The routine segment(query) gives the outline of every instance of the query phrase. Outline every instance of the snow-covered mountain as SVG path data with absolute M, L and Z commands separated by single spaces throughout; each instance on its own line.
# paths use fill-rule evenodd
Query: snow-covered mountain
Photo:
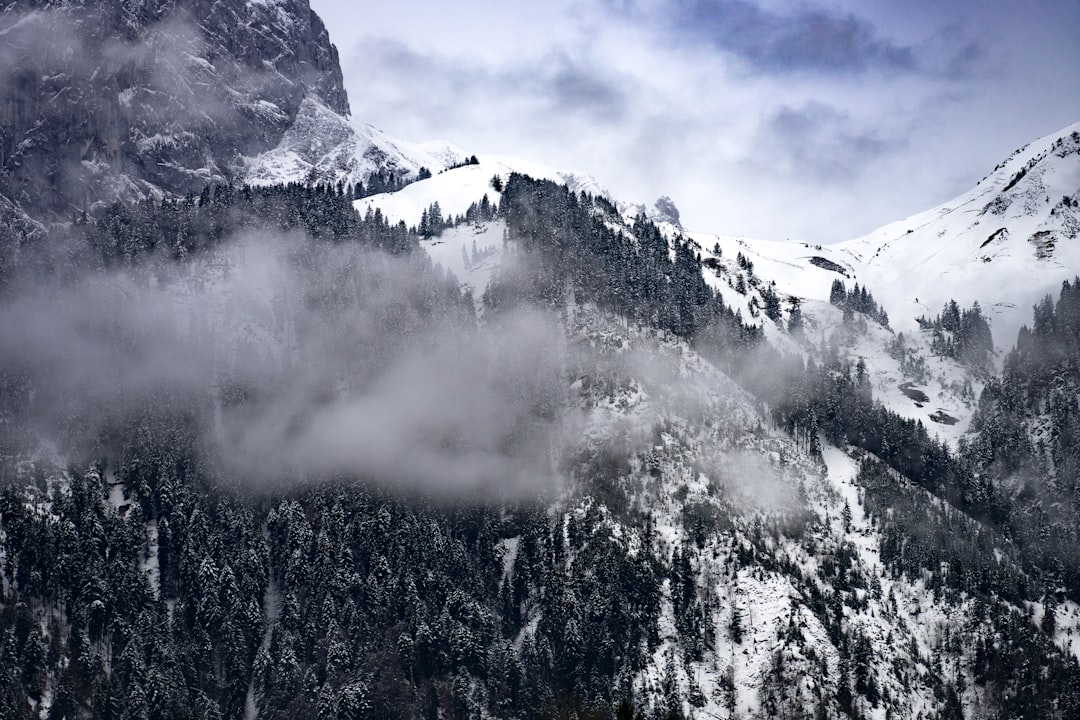
M 379 194 L 356 201 L 353 205 L 363 214 L 369 209 L 379 208 L 390 222 L 404 222 L 410 226 L 416 226 L 425 210 L 437 202 L 446 218 L 464 215 L 470 205 L 487 195 L 492 202 L 498 202 L 502 193 L 492 185 L 492 180 L 497 177 L 504 182 L 513 173 L 519 173 L 540 180 L 548 180 L 565 185 L 575 192 L 582 192 L 607 197 L 607 191 L 593 178 L 574 172 L 556 170 L 537 162 L 509 156 L 478 156 L 475 164 L 470 163 L 435 173 L 433 177 L 411 184 L 396 192 Z
M 114 200 L 133 200 L 152 194 L 198 192 L 208 183 L 235 180 L 243 166 L 242 158 L 276 146 L 296 118 L 306 97 L 343 116 L 350 112 L 337 56 L 323 23 L 304 0 L 178 2 L 161 0 L 134 3 L 49 1 L 44 3 L 16 0 L 0 7 L 0 63 L 10 78 L 0 105 L 0 192 L 34 216 L 65 220 Z
M 140 3 L 7 2 L 0 13 L 0 58 L 13 61 L 19 91 L 0 104 L 0 226 L 35 243 L 0 245 L 0 432 L 0 716 L 401 717 L 891 718 L 1076 717 L 1080 710 L 1080 564 L 1075 560 L 1074 453 L 1076 379 L 1038 357 L 1025 360 L 1040 376 L 1019 402 L 995 386 L 998 362 L 1035 303 L 1080 269 L 1080 124 L 1032 143 L 957 200 L 851 241 L 827 247 L 683 231 L 675 204 L 663 197 L 651 208 L 611 196 L 596 179 L 508 156 L 469 156 L 447 142 L 405 143 L 351 117 L 330 37 L 304 0 L 157 2 Z M 986 311 L 998 354 L 983 364 L 941 349 L 958 331 L 926 326 L 949 300 Z M 1072 296 L 1038 341 L 1068 348 Z M 337 189 L 376 177 L 399 189 L 353 200 Z M 979 421 L 1015 453 L 970 452 Z M 60 53 L 40 52 L 44 33 L 59 29 L 70 43 Z M 98 223 L 107 203 L 165 195 L 166 202 L 122 204 Z M 111 33 L 121 39 L 106 51 L 89 42 Z M 168 199 L 206 188 L 199 200 Z M 1038 455 L 1043 465 L 1009 463 Z
M 853 364 L 862 358 L 870 372 L 876 397 L 901 416 L 920 421 L 954 445 L 968 430 L 986 374 L 931 350 L 931 334 L 916 322 L 917 318 L 933 319 L 951 299 L 964 309 L 978 302 L 991 325 L 997 366 L 1022 325 L 1030 324 L 1032 307 L 1080 271 L 1080 123 L 1030 143 L 998 166 L 971 191 L 936 208 L 887 225 L 862 238 L 825 246 L 683 231 L 666 213 L 611 196 L 595 179 L 518 158 L 482 156 L 478 164 L 452 168 L 393 193 L 372 196 L 354 203 L 361 214 L 377 207 L 391 221 L 416 226 L 427 209 L 437 203 L 446 218 L 461 216 L 485 195 L 496 204 L 501 197 L 490 181 L 496 175 L 504 181 L 514 172 L 565 184 L 573 190 L 604 197 L 618 207 L 628 227 L 640 212 L 659 224 L 670 238 L 686 237 L 706 261 L 705 280 L 748 319 L 760 323 L 771 343 L 791 353 L 823 352 L 830 341 L 840 337 Z M 828 301 L 834 280 L 866 288 L 890 317 L 887 329 L 871 322 L 865 332 L 834 334 L 843 313 Z M 433 257 L 481 293 L 498 255 L 485 258 L 486 273 L 462 264 L 459 244 L 468 252 L 473 239 L 457 230 L 424 243 Z M 777 324 L 762 317 L 765 288 L 782 298 L 783 320 Z M 795 341 L 784 325 L 796 300 L 805 323 L 805 332 Z M 481 245 L 495 247 L 498 233 L 484 229 Z M 896 346 L 898 333 L 903 335 L 903 351 Z
M 3 237 L 13 244 L 25 236 L 27 220 L 69 221 L 82 212 L 98 215 L 109 202 L 198 193 L 209 184 L 297 182 L 334 184 L 365 182 L 379 172 L 400 182 L 415 178 L 423 166 L 433 173 L 464 161 L 465 153 L 443 141 L 417 145 L 399 142 L 352 118 L 336 52 L 323 23 L 304 0 L 202 0 L 184 3 L 160 0 L 131 4 L 56 0 L 45 3 L 19 1 L 0 3 L 0 63 L 10 78 L 0 105 L 0 194 L 15 206 L 10 212 L 26 217 L 18 224 L 4 223 Z
M 721 630 L 703 651 L 688 646 L 674 576 L 663 592 L 660 647 L 633 683 L 642 697 L 660 698 L 674 685 L 683 712 L 704 717 L 735 717 L 779 705 L 796 714 L 833 713 L 815 706 L 816 687 L 840 682 L 854 664 L 864 674 L 854 712 L 876 717 L 950 714 L 950 703 L 960 702 L 972 718 L 993 715 L 1002 701 L 986 690 L 977 649 L 994 633 L 984 619 L 985 606 L 968 595 L 941 599 L 930 576 L 903 576 L 895 570 L 893 509 L 884 510 L 860 463 L 874 461 L 855 447 L 826 443 L 817 462 L 807 446 L 764 430 L 754 405 L 730 404 L 705 412 L 713 419 L 703 427 L 689 418 L 699 411 L 662 398 L 678 391 L 643 370 L 625 387 L 596 400 L 590 439 L 599 449 L 612 441 L 612 428 L 632 436 L 655 426 L 665 427 L 625 479 L 632 507 L 647 507 L 664 546 L 690 552 L 695 598 L 703 605 L 705 625 Z M 820 362 L 839 352 L 839 368 L 867 367 L 867 391 L 889 411 L 923 426 L 954 450 L 970 428 L 980 393 L 995 365 L 974 367 L 934 351 L 930 332 L 916 322 L 917 316 L 935 317 L 947 301 L 986 307 L 999 353 L 1011 346 L 1017 327 L 1030 321 L 1032 305 L 1077 273 L 1075 204 L 1080 183 L 1076 125 L 1029 145 L 958 200 L 853 241 L 825 247 L 689 232 L 656 216 L 669 243 L 688 241 L 701 258 L 706 283 L 779 349 Z M 390 220 L 414 224 L 435 203 L 452 218 L 483 197 L 503 201 L 490 178 L 518 171 L 579 189 L 561 173 L 513 159 L 481 158 L 480 165 L 451 170 L 395 193 L 366 198 L 355 205 L 364 213 L 378 207 Z M 489 281 L 504 254 L 516 251 L 498 240 L 513 235 L 502 221 L 456 226 L 422 242 L 429 254 L 475 290 Z M 761 547 L 751 538 L 760 506 L 730 508 L 715 498 L 717 477 L 720 497 L 793 497 L 814 528 L 811 542 L 783 533 Z M 868 583 L 843 610 L 844 642 L 812 608 L 815 594 L 845 598 L 844 577 L 832 585 L 819 552 L 824 545 L 847 556 L 856 584 Z M 1080 607 L 1064 598 L 1052 600 L 1057 624 L 1043 622 L 1045 606 L 1028 601 L 1028 629 L 1052 627 L 1051 641 L 1077 657 Z M 597 347 L 635 348 L 634 329 L 590 309 L 573 315 L 571 337 L 596 338 Z M 679 377 L 702 389 L 723 387 L 732 380 L 670 337 L 645 352 L 656 359 L 679 347 Z M 980 526 L 955 506 L 893 474 L 931 526 L 950 516 L 968 534 Z M 836 279 L 850 291 L 860 284 L 888 315 L 889 323 L 857 313 L 853 322 L 830 298 Z M 706 506 L 730 519 L 729 531 L 693 550 L 686 516 Z M 600 194 L 622 212 L 605 220 L 621 236 L 635 237 L 635 206 Z M 731 636 L 733 617 L 749 615 L 755 624 L 752 643 Z M 732 569 L 732 558 L 749 545 L 763 553 L 744 570 Z M 982 546 L 1007 570 L 1008 544 Z M 622 518 L 604 516 L 614 534 L 634 533 Z M 782 307 L 775 319 L 766 313 L 770 296 Z M 595 499 L 589 498 L 575 511 L 584 514 Z M 798 333 L 790 328 L 796 312 L 801 318 Z M 766 504 L 765 513 L 791 511 Z M 734 478 L 746 474 L 749 486 Z
M 934 318 L 950 299 L 967 308 L 977 301 L 990 321 L 998 352 L 1013 346 L 1019 326 L 1030 322 L 1032 307 L 1048 295 L 1056 295 L 1064 280 L 1071 280 L 1080 269 L 1080 127 L 1079 122 L 1028 144 L 999 165 L 972 190 L 931 210 L 886 225 L 865 236 L 828 246 L 690 234 L 707 251 L 717 242 L 729 255 L 736 250 L 751 258 L 762 277 L 776 282 L 779 291 L 810 300 L 828 300 L 832 279 L 865 285 L 888 311 L 893 330 L 910 334 L 919 331 L 916 317 Z
M 808 345 L 822 351 L 841 313 L 828 302 L 833 281 L 840 280 L 849 290 L 859 283 L 888 313 L 889 329 L 872 324 L 865 333 L 844 333 L 852 363 L 862 358 L 871 372 L 876 397 L 902 416 L 921 421 L 953 443 L 966 432 L 986 375 L 931 351 L 931 333 L 916 320 L 935 318 L 950 300 L 967 309 L 978 302 L 993 334 L 995 367 L 1014 344 L 1021 325 L 1031 325 L 1032 308 L 1048 296 L 1056 297 L 1064 283 L 1080 274 L 1080 122 L 1028 144 L 1000 164 L 972 190 L 941 206 L 887 225 L 863 237 L 823 247 L 790 241 L 769 241 L 696 232 L 686 233 L 708 262 L 707 279 L 732 305 L 757 318 L 763 299 L 759 287 L 769 286 L 788 302 L 797 298 L 808 329 L 801 341 L 795 343 L 779 324 L 763 323 L 771 342 L 796 352 Z M 759 278 L 759 285 L 739 294 L 734 289 L 738 276 Z M 741 253 L 753 267 L 750 273 L 736 261 Z M 897 334 L 904 334 L 904 352 L 896 347 Z M 672 237 L 679 230 L 668 225 Z
M 691 241 L 706 262 L 706 281 L 747 318 L 761 323 L 770 342 L 790 352 L 823 351 L 843 313 L 828 302 L 834 280 L 867 288 L 891 319 L 888 329 L 874 323 L 863 333 L 844 333 L 852 363 L 862 357 L 871 372 L 876 396 L 899 415 L 924 422 L 953 443 L 967 431 L 985 377 L 953 359 L 931 353 L 931 335 L 916 323 L 918 317 L 934 318 L 949 299 L 966 309 L 978 301 L 990 323 L 998 361 L 1015 340 L 1017 329 L 1030 321 L 1032 305 L 1059 290 L 1080 269 L 1080 245 L 1077 241 L 1080 182 L 1080 144 L 1074 125 L 1032 143 L 999 166 L 973 190 L 935 209 L 888 225 L 864 237 L 826 247 L 684 231 L 659 212 L 649 214 L 672 239 L 680 235 Z M 611 197 L 596 180 L 516 158 L 482 157 L 479 164 L 455 168 L 392 193 L 369 197 L 354 203 L 361 212 L 378 207 L 389 220 L 417 226 L 424 211 L 437 202 L 446 218 L 459 216 L 485 195 L 496 204 L 501 197 L 489 180 L 516 172 L 561 183 L 612 200 L 629 224 L 645 207 Z M 798 302 L 807 330 L 796 342 L 784 326 L 762 318 L 765 287 L 782 299 L 784 318 L 789 318 L 792 300 Z M 456 244 L 439 238 L 427 244 L 434 257 L 461 276 L 474 274 L 462 265 Z M 895 345 L 898 332 L 905 336 L 905 350 L 900 354 Z
M 830 247 L 850 264 L 858 277 L 886 306 L 897 330 L 914 330 L 916 316 L 935 316 L 950 298 L 965 308 L 978 301 L 990 319 L 997 349 L 1011 348 L 1021 325 L 1030 323 L 1032 307 L 1048 295 L 1056 296 L 1064 280 L 1072 280 L 1080 270 L 1080 122 L 1037 140 L 1014 153 L 970 191 L 943 205 L 885 226 L 866 236 Z

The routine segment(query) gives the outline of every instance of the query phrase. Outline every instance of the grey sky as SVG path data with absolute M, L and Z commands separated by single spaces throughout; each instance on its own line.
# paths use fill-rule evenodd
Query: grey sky
M 938 204 L 969 188 L 1016 148 L 1079 119 L 1080 1 L 1014 3 L 1004 0 L 888 3 L 877 0 L 784 3 L 777 0 L 551 0 L 542 4 L 496 1 L 369 3 L 311 0 L 338 46 L 354 116 L 406 140 L 446 138 L 469 152 L 518 155 L 563 169 L 589 172 L 621 199 L 648 202 L 665 193 L 675 199 L 687 228 L 767 238 L 830 242 L 863 234 L 880 225 Z

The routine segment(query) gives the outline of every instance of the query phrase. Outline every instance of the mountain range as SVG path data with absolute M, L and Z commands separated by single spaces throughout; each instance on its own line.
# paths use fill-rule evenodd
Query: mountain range
M 13 0 L 0 4 L 0 57 L 8 70 L 0 107 L 0 664 L 2 717 L 961 718 L 1078 717 L 1080 701 L 1080 122 L 1020 148 L 960 198 L 831 246 L 769 241 L 687 230 L 669 197 L 648 206 L 612 196 L 597 179 L 516 157 L 475 155 L 444 141 L 405 143 L 353 118 L 329 33 L 305 0 L 109 3 Z

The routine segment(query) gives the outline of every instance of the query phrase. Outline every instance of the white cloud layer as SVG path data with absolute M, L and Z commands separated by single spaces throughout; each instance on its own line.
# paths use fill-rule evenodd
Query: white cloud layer
M 396 136 L 416 141 L 442 136 L 471 152 L 510 154 L 592 174 L 621 199 L 650 202 L 661 194 L 673 197 L 688 228 L 767 238 L 830 242 L 863 234 L 882 224 L 945 201 L 968 188 L 1019 145 L 1080 119 L 1080 94 L 1075 91 L 1080 48 L 1073 35 L 1080 24 L 1080 4 L 1069 0 L 1030 3 L 980 2 L 891 4 L 882 2 L 782 3 L 771 0 L 596 0 L 589 2 L 506 3 L 481 0 L 459 3 L 416 2 L 379 5 L 378 11 L 343 0 L 312 0 L 338 45 L 354 115 Z

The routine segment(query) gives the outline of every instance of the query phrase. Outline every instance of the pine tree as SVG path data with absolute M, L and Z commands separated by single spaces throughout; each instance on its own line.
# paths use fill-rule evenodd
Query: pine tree
M 795 337 L 801 337 L 803 330 L 803 323 L 801 311 L 801 302 L 798 297 L 792 296 L 789 300 L 788 332 Z
M 742 612 L 734 602 L 732 604 L 729 624 L 728 629 L 731 640 L 737 645 L 741 644 L 743 639 L 743 621 Z
M 832 284 L 830 291 L 830 303 L 835 306 L 839 306 L 846 305 L 847 301 L 847 293 L 843 282 L 838 279 L 835 279 Z

